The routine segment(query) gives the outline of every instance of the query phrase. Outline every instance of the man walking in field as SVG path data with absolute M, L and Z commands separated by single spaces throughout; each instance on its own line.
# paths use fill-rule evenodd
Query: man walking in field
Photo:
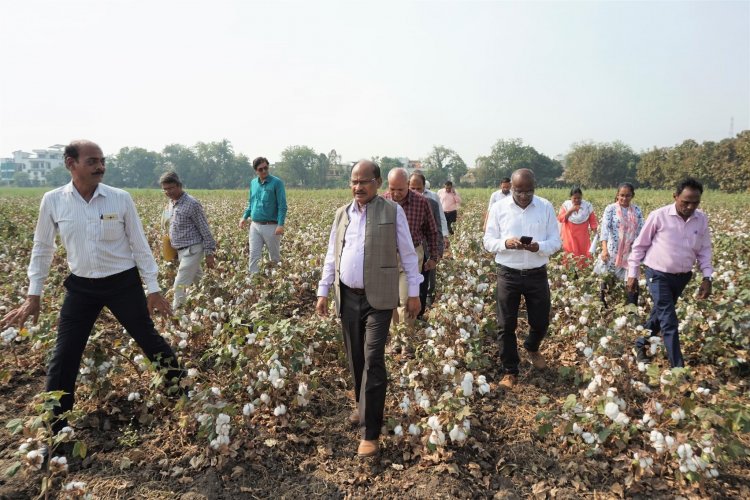
M 8 325 L 22 326 L 28 317 L 38 320 L 42 290 L 55 250 L 55 238 L 58 233 L 66 250 L 70 274 L 64 282 L 66 293 L 59 316 L 55 349 L 48 366 L 46 391 L 65 391 L 58 406 L 54 410 L 56 416 L 73 409 L 75 385 L 82 356 L 94 323 L 103 308 L 107 307 L 153 362 L 159 362 L 168 368 L 167 379 L 175 386 L 182 373 L 174 352 L 154 328 L 150 313 L 158 312 L 170 317 L 172 312 L 169 304 L 160 293 L 157 277 L 158 269 L 145 236 L 131 196 L 125 191 L 101 184 L 105 169 L 105 159 L 99 146 L 91 141 L 78 140 L 65 147 L 64 159 L 73 180 L 66 185 L 44 194 L 41 205 L 28 272 L 30 282 L 26 301 L 3 318 L 3 328 Z M 51 426 L 55 434 L 67 425 L 65 418 L 58 418 Z M 148 296 L 144 295 L 141 278 L 147 286 Z
M 216 243 L 211 233 L 202 205 L 194 198 L 182 189 L 182 184 L 176 172 L 169 171 L 163 174 L 160 179 L 160 184 L 164 193 L 169 199 L 166 213 L 169 221 L 169 233 L 171 244 L 177 251 L 179 266 L 174 285 L 174 296 L 172 306 L 174 310 L 183 305 L 186 299 L 186 291 L 187 287 L 199 281 L 202 275 L 201 260 L 205 254 L 206 265 L 210 269 L 215 266 L 214 254 L 216 247 Z
M 331 231 L 321 279 L 318 286 L 316 310 L 321 317 L 328 316 L 328 292 L 333 288 L 337 315 L 341 318 L 344 342 L 350 369 L 354 382 L 354 392 L 358 407 L 348 419 L 361 427 L 362 435 L 357 454 L 364 457 L 375 455 L 379 448 L 378 441 L 382 426 L 387 382 L 385 351 L 393 310 L 399 303 L 399 257 L 407 277 L 408 287 L 407 314 L 416 316 L 420 310 L 419 285 L 422 280 L 405 213 L 400 206 L 377 195 L 378 189 L 382 182 L 380 168 L 374 162 L 362 160 L 353 167 L 350 177 L 353 201 L 337 210 Z
M 444 184 L 444 188 L 439 190 L 438 192 L 448 225 L 449 233 L 454 234 L 453 226 L 457 220 L 457 216 L 462 200 L 460 196 L 454 188 L 452 181 L 446 181 Z
M 390 199 L 400 205 L 406 215 L 412 239 L 412 243 L 417 253 L 419 270 L 431 271 L 435 269 L 438 261 L 443 255 L 437 244 L 438 232 L 436 223 L 426 198 L 410 190 L 408 184 L 408 174 L 404 168 L 393 168 L 388 175 L 388 191 L 382 195 L 386 199 Z M 403 268 L 399 268 L 399 284 L 400 306 L 394 314 L 394 322 L 402 321 L 410 325 L 414 323 L 414 317 L 409 316 L 406 312 L 406 303 L 408 296 L 408 280 Z
M 707 299 L 712 292 L 712 254 L 711 235 L 706 215 L 697 209 L 700 203 L 704 185 L 692 178 L 687 178 L 678 184 L 673 196 L 675 202 L 650 213 L 641 231 L 634 242 L 628 260 L 628 273 L 627 288 L 629 293 L 637 293 L 639 270 L 642 261 L 646 267 L 645 272 L 653 304 L 649 318 L 644 327 L 655 335 L 661 335 L 671 367 L 684 367 L 679 339 L 678 322 L 675 306 L 677 301 L 692 278 L 696 260 L 703 276 L 698 292 L 698 299 Z M 649 363 L 650 359 L 647 354 L 648 340 L 640 336 L 636 341 L 636 353 L 638 362 Z
M 284 225 L 287 212 L 287 204 L 284 183 L 277 177 L 269 174 L 269 161 L 263 157 L 258 157 L 253 162 L 253 167 L 257 175 L 250 183 L 248 205 L 239 223 L 240 228 L 247 228 L 247 220 L 251 221 L 249 232 L 250 255 L 249 260 L 249 271 L 251 275 L 259 272 L 259 264 L 264 246 L 268 249 L 270 260 L 276 263 L 280 262 L 280 243 L 284 230 Z
M 546 361 L 539 351 L 541 343 L 547 334 L 551 307 L 551 299 L 546 265 L 550 257 L 562 247 L 555 211 L 550 202 L 534 195 L 536 183 L 534 173 L 529 169 L 519 169 L 512 174 L 512 195 L 495 203 L 491 209 L 483 242 L 486 250 L 495 254 L 497 266 L 497 316 L 500 345 L 500 358 L 505 375 L 498 386 L 509 390 L 516 385 L 520 361 L 518 352 L 516 332 L 521 296 L 525 299 L 530 332 L 523 345 L 534 368 L 541 369 L 546 368 Z

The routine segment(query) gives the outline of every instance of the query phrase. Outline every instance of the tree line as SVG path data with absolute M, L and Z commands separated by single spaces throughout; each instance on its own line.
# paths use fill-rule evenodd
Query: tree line
M 477 157 L 474 168 L 469 169 L 459 154 L 449 147 L 437 145 L 420 161 L 406 166 L 395 156 L 372 157 L 380 166 L 383 179 L 392 168 L 407 166 L 420 168 L 435 189 L 449 179 L 458 185 L 473 185 L 479 187 L 493 187 L 518 168 L 531 168 L 536 173 L 538 186 L 550 187 L 576 185 L 587 188 L 608 188 L 627 180 L 641 187 L 670 189 L 681 179 L 689 175 L 699 178 L 706 187 L 731 192 L 750 191 L 750 129 L 719 142 L 707 141 L 700 144 L 690 139 L 672 147 L 657 147 L 637 153 L 630 146 L 618 141 L 608 143 L 584 142 L 574 143 L 565 157 L 550 158 L 519 139 L 500 139 L 494 145 L 488 155 Z M 138 188 L 158 187 L 158 177 L 167 170 L 176 170 L 187 187 L 203 189 L 227 189 L 246 188 L 253 173 L 250 158 L 241 153 L 236 153 L 228 140 L 213 142 L 199 142 L 191 147 L 178 144 L 168 145 L 160 152 L 134 147 L 125 147 L 108 159 L 106 182 L 112 186 Z M 280 155 L 280 160 L 272 165 L 274 174 L 282 178 L 288 187 L 309 188 L 340 188 L 347 187 L 351 163 L 345 164 L 334 148 L 327 155 L 308 146 L 295 145 L 285 148 Z M 70 181 L 66 168 L 56 168 L 47 175 L 47 184 L 58 186 Z M 15 184 L 23 185 L 20 178 Z

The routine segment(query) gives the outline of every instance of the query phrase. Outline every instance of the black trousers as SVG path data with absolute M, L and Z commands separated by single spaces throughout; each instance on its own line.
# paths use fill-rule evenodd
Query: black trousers
M 359 412 L 359 420 L 364 440 L 378 440 L 382 427 L 387 384 L 387 375 L 385 363 L 385 347 L 388 337 L 393 310 L 380 310 L 372 308 L 364 295 L 356 294 L 350 289 L 341 283 L 341 316 L 343 331 L 343 337 L 350 369 L 354 382 L 354 390 Z
M 528 320 L 530 328 L 529 334 L 524 342 L 524 346 L 528 351 L 536 352 L 547 333 L 551 308 L 549 287 L 546 267 L 522 272 L 498 266 L 497 271 L 497 315 L 500 346 L 500 358 L 505 373 L 512 374 L 518 374 L 519 359 L 516 332 L 520 300 L 523 295 L 526 303 Z
M 421 307 L 418 317 L 420 317 L 424 314 L 427 304 L 427 300 L 428 294 L 434 297 L 435 286 L 435 282 L 436 268 L 428 271 L 424 271 L 421 273 L 423 277 L 423 281 L 420 285 L 420 289 L 419 291 L 420 295 Z
M 60 398 L 60 406 L 54 409 L 57 416 L 73 408 L 75 385 L 83 353 L 94 324 L 103 307 L 107 307 L 137 343 L 152 362 L 160 361 L 163 365 L 168 367 L 167 380 L 179 379 L 182 374 L 176 357 L 172 349 L 156 331 L 147 308 L 147 304 L 137 267 L 127 271 L 99 279 L 82 278 L 71 274 L 65 280 L 66 295 L 60 313 L 55 349 L 48 367 L 46 387 L 46 391 L 63 390 L 66 394 Z M 68 423 L 61 419 L 54 422 L 53 429 L 56 433 Z
M 448 226 L 449 234 L 454 234 L 453 224 L 456 222 L 457 218 L 457 211 L 447 211 L 445 212 L 444 212 L 446 219 L 447 224 Z

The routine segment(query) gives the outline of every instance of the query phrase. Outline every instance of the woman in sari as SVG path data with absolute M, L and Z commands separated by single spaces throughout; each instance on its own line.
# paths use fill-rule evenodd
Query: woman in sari
M 604 265 L 606 275 L 611 275 L 623 282 L 627 279 L 627 261 L 634 241 L 642 229 L 644 222 L 643 214 L 639 207 L 631 203 L 635 193 L 634 186 L 630 183 L 626 182 L 619 185 L 616 197 L 616 201 L 605 208 L 602 219 L 600 236 L 601 246 L 601 254 L 599 259 Z M 638 299 L 638 290 L 633 293 L 627 292 L 627 303 L 637 305 Z M 608 284 L 606 277 L 601 286 L 601 298 L 606 307 L 605 294 Z
M 571 254 L 575 260 L 579 269 L 586 267 L 591 256 L 589 250 L 591 243 L 590 232 L 595 233 L 598 225 L 591 203 L 582 199 L 582 192 L 580 188 L 573 188 L 570 192 L 570 199 L 564 202 L 558 214 L 563 245 L 563 251 L 567 254 Z M 562 260 L 566 262 L 567 258 Z

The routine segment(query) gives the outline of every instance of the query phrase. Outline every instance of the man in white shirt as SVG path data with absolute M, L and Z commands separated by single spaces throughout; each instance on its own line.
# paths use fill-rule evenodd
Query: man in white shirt
M 510 178 L 504 177 L 499 184 L 499 188 L 497 191 L 493 192 L 490 198 L 487 211 L 485 216 L 484 229 L 486 231 L 487 224 L 487 220 L 489 216 L 489 213 L 494 203 L 503 199 L 510 196 L 511 182 Z
M 516 384 L 519 362 L 516 334 L 518 313 L 521 296 L 525 298 L 530 332 L 524 344 L 534 368 L 543 369 L 547 365 L 539 351 L 539 347 L 548 330 L 551 305 L 546 265 L 550 257 L 562 247 L 554 206 L 545 199 L 535 196 L 535 175 L 530 169 L 519 169 L 513 173 L 511 196 L 495 203 L 491 208 L 483 242 L 486 250 L 496 254 L 497 272 L 497 316 L 500 344 L 500 356 L 505 374 L 499 385 L 509 390 Z
M 47 371 L 46 391 L 65 391 L 54 414 L 61 415 L 73 408 L 75 384 L 84 350 L 95 321 L 103 308 L 107 307 L 143 350 L 151 362 L 160 362 L 168 369 L 166 379 L 174 384 L 169 390 L 178 390 L 176 382 L 182 374 L 175 353 L 156 331 L 149 312 L 155 311 L 171 316 L 170 305 L 161 294 L 157 279 L 158 270 L 131 197 L 127 192 L 101 184 L 105 169 L 105 159 L 99 146 L 92 142 L 81 140 L 73 142 L 64 149 L 65 164 L 72 177 L 71 183 L 44 194 L 41 204 L 28 273 L 30 281 L 26 302 L 3 317 L 2 324 L 22 326 L 30 315 L 36 323 L 40 310 L 40 298 L 55 250 L 55 237 L 58 233 L 66 250 L 70 274 L 64 282 L 66 291 L 58 322 L 56 346 Z M 54 422 L 52 428 L 55 434 L 68 424 L 62 416 Z M 148 289 L 148 298 L 143 294 L 142 277 Z

